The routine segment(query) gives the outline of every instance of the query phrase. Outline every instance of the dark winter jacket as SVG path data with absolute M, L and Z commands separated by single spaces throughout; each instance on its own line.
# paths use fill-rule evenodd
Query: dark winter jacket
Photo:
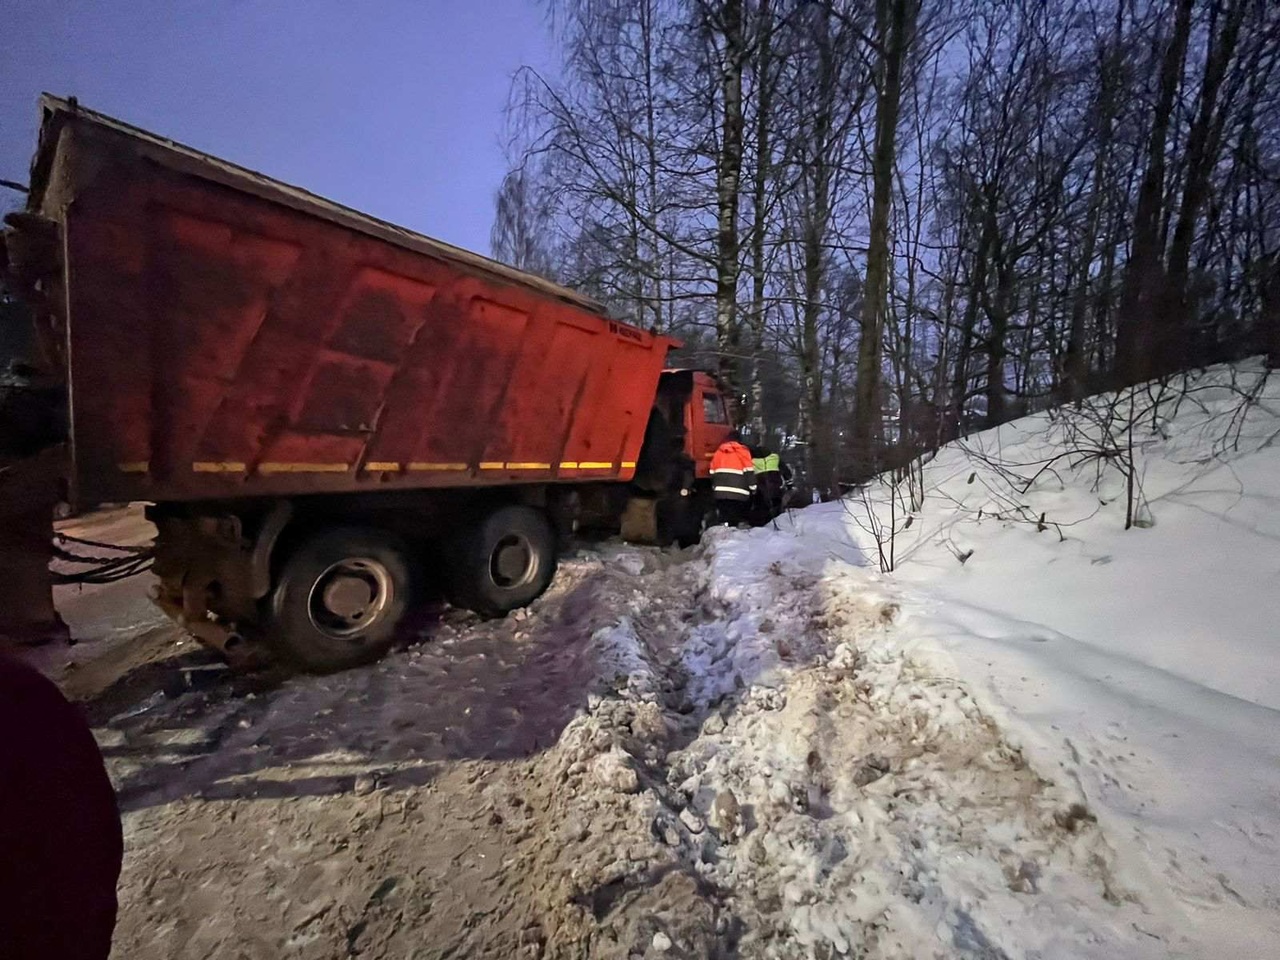
M 117 911 L 116 886 L 122 863 L 122 829 L 115 796 L 94 737 L 79 710 L 64 698 L 55 685 L 30 666 L 0 651 L 0 957 L 4 960 L 107 960 Z

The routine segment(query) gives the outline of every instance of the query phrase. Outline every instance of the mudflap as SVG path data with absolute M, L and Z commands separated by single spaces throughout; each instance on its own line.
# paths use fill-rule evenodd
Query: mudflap
M 621 517 L 621 537 L 625 542 L 643 544 L 659 544 L 658 499 L 634 496 L 629 499 Z
M 0 467 L 0 569 L 0 638 L 23 645 L 36 645 L 56 640 L 69 641 L 69 630 L 54 607 L 50 569 L 52 554 L 53 512 L 59 497 L 59 481 L 65 472 L 65 449 L 58 445 Z
M 621 536 L 628 543 L 669 546 L 674 543 L 684 547 L 699 541 L 702 527 L 701 502 L 696 496 L 684 495 L 677 497 L 655 498 L 631 497 L 621 517 Z

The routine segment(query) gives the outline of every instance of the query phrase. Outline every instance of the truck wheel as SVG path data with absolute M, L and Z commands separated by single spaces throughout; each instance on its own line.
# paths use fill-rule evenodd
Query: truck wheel
M 542 513 L 530 507 L 512 505 L 500 508 L 484 517 L 477 525 L 461 536 L 456 559 L 451 573 L 454 603 L 486 616 L 500 616 L 529 603 L 543 592 L 551 582 L 556 566 L 555 535 L 550 523 Z
M 335 672 L 379 658 L 394 644 L 396 628 L 408 607 L 412 581 L 404 550 L 392 535 L 372 528 L 339 528 L 323 532 L 302 543 L 285 563 L 270 598 L 272 628 L 268 636 L 274 647 L 291 662 L 310 672 Z

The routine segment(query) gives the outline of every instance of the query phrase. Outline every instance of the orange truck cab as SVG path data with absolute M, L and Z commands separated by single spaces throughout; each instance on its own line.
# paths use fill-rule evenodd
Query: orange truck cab
M 145 501 L 156 530 L 157 603 L 200 639 L 234 659 L 268 653 L 314 670 L 338 669 L 387 650 L 423 568 L 437 567 L 455 603 L 494 616 L 528 603 L 547 587 L 555 568 L 557 544 L 576 529 L 599 528 L 653 543 L 697 539 L 708 503 L 708 463 L 731 424 L 723 390 L 707 372 L 663 369 L 674 339 L 610 319 L 599 304 L 580 293 L 371 217 L 58 98 L 46 97 L 26 210 L 7 218 L 4 288 L 22 303 L 30 329 L 19 361 L 23 376 L 0 385 L 0 494 L 35 450 L 62 452 L 48 484 L 79 510 L 106 502 Z M 25 411 L 22 424 L 4 422 L 13 410 Z
M 697 479 L 708 479 L 710 475 L 710 464 L 715 452 L 734 429 L 729 410 L 729 405 L 719 382 L 707 372 L 697 371 L 694 376 L 696 396 L 691 402 L 686 416 L 692 440 L 690 448 L 697 461 Z

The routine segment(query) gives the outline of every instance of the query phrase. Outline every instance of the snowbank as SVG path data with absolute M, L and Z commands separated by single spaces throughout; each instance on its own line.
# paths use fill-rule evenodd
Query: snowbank
M 904 613 L 890 642 L 941 676 L 957 678 L 1042 775 L 1077 789 L 1117 852 L 1116 877 L 1150 916 L 1145 925 L 1177 955 L 1272 956 L 1280 937 L 1280 479 L 1280 378 L 1249 365 L 1221 369 L 1093 402 L 1082 412 L 1029 417 L 944 448 L 923 470 L 924 502 L 911 514 L 906 489 L 880 484 L 845 501 L 797 513 L 773 539 L 802 541 L 806 550 L 860 551 L 874 559 L 890 523 L 889 498 L 900 497 L 894 514 L 896 571 L 882 579 L 862 568 L 840 571 L 847 590 L 891 587 Z M 1132 456 L 1136 526 L 1126 531 L 1128 457 Z
M 695 811 L 713 819 L 715 799 L 728 791 L 753 820 L 741 841 L 720 851 L 703 869 L 717 884 L 732 890 L 749 929 L 743 955 L 915 957 L 1154 957 L 1163 955 L 1163 940 L 1135 933 L 1145 913 L 1112 874 L 1113 854 L 1074 791 L 1046 781 L 1006 742 L 963 686 L 904 655 L 901 625 L 911 614 L 899 607 L 892 582 L 851 562 L 862 557 L 836 505 L 798 513 L 787 530 L 715 535 L 711 543 L 710 591 L 734 609 L 739 640 L 710 673 L 732 675 L 738 693 L 685 752 L 690 774 L 679 786 Z

